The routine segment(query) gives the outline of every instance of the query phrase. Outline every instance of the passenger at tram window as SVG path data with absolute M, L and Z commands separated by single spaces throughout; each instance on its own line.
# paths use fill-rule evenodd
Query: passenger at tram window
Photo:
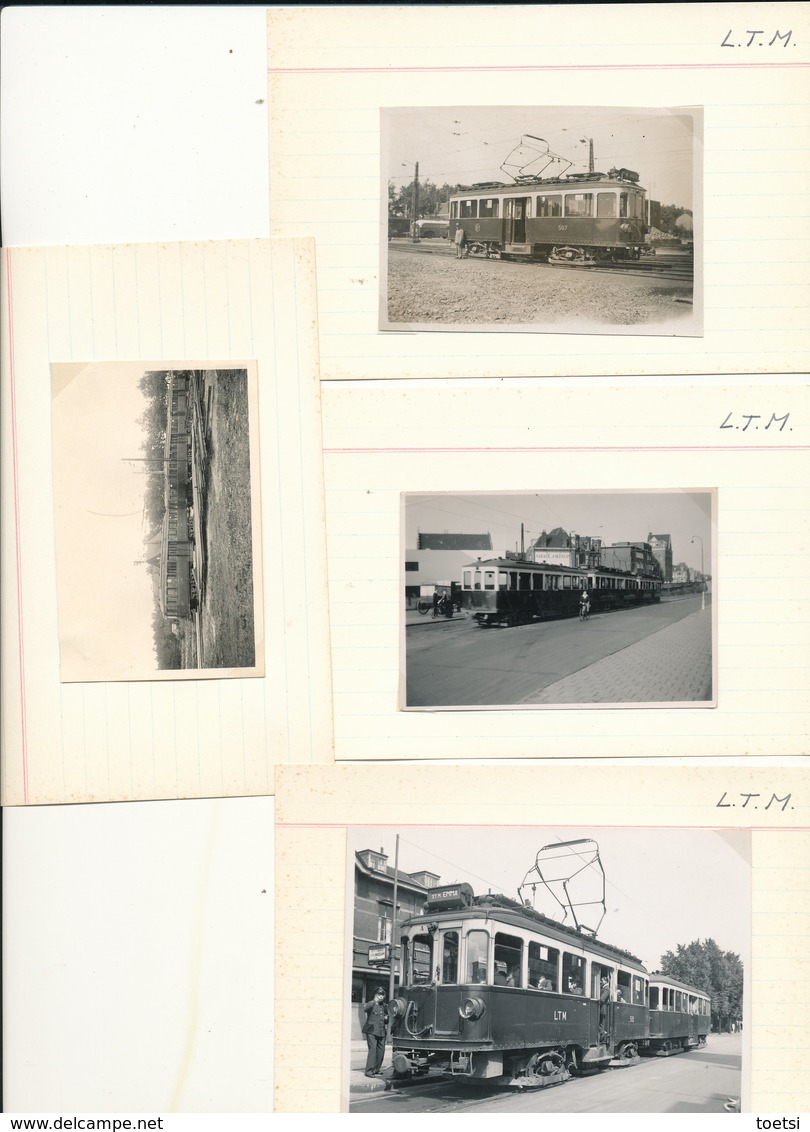
M 551 981 L 548 977 L 544 976 L 539 976 L 537 983 L 537 990 L 546 990 L 550 991 L 553 990 L 553 985 Z
M 583 995 L 583 989 L 581 984 L 575 977 L 571 976 L 568 981 L 568 992 L 572 994 L 579 995 Z
M 509 970 L 507 977 L 506 985 L 510 987 L 520 987 L 521 985 L 520 973 L 519 968 L 514 967 Z
M 494 979 L 495 985 L 503 986 L 507 985 L 507 980 L 506 965 L 501 963 L 496 963 L 495 977 Z

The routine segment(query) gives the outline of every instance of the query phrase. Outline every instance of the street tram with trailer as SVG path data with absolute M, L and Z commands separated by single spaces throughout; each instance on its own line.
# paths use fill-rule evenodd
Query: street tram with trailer
M 537 619 L 578 615 L 581 591 L 587 590 L 592 613 L 623 609 L 660 601 L 661 581 L 633 573 L 602 567 L 585 570 L 566 566 L 507 558 L 494 558 L 466 565 L 462 571 L 461 606 L 482 627 L 527 624 Z
M 589 839 L 544 846 L 514 900 L 502 895 L 475 896 L 469 883 L 446 885 L 429 890 L 423 911 L 406 919 L 400 928 L 401 981 L 389 1006 L 394 1074 L 401 1077 L 440 1074 L 524 1088 L 546 1087 L 609 1067 L 636 1063 L 640 1054 L 661 1055 L 689 1050 L 704 1044 L 710 1017 L 710 1002 L 707 994 L 663 974 L 650 975 L 639 959 L 627 951 L 596 939 L 596 930 L 579 923 L 565 883 L 563 888 L 574 925 L 563 923 L 536 910 L 523 894 L 539 882 L 548 886 L 542 858 L 558 859 L 560 851 L 575 853 L 577 870 L 597 864 L 603 878 L 601 905 L 604 916 L 604 877 L 595 843 Z M 538 873 L 534 884 L 526 883 L 532 871 Z

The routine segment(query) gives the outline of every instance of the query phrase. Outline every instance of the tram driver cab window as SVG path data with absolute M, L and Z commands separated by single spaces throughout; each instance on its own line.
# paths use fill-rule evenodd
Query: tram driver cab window
M 650 990 L 650 999 L 649 1008 L 652 1010 L 659 1010 L 659 988 L 651 985 Z
M 442 948 L 441 980 L 443 984 L 453 984 L 458 983 L 459 936 L 457 931 L 445 931 L 443 935 Z
M 468 933 L 466 937 L 466 983 L 483 984 L 487 982 L 489 936 L 486 931 L 474 930 Z
M 429 984 L 431 981 L 432 959 L 434 939 L 432 935 L 426 933 L 412 936 L 404 952 L 403 967 L 409 976 L 411 985 Z

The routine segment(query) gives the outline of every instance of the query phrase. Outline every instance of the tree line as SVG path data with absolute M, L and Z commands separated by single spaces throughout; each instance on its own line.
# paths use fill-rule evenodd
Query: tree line
M 661 972 L 697 988 L 711 997 L 712 1026 L 715 1031 L 728 1030 L 731 1023 L 742 1019 L 743 979 L 743 965 L 739 955 L 729 951 L 723 951 L 712 938 L 677 945 L 675 951 L 667 951 L 661 959 Z

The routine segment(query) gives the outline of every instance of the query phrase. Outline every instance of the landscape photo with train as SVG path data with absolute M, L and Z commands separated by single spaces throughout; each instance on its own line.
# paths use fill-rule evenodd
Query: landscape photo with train
M 402 498 L 402 603 L 404 664 L 401 707 L 416 710 L 491 707 L 615 706 L 621 704 L 711 706 L 715 703 L 713 575 L 715 494 L 712 490 L 578 491 L 405 493 Z
M 750 934 L 750 834 L 746 832 L 655 828 L 389 827 L 349 828 L 349 851 L 352 938 L 349 1083 L 346 1094 L 351 1111 L 545 1111 L 686 1112 L 739 1111 L 745 1092 L 742 1074 L 745 990 Z M 383 989 L 387 1024 L 385 1056 L 379 1074 L 360 1074 L 367 1004 Z
M 263 664 L 255 643 L 261 638 L 261 584 L 255 375 L 246 369 L 161 367 L 132 362 L 54 368 L 54 453 L 58 476 L 56 516 L 63 674 L 85 679 L 148 678 L 260 673 Z
M 701 115 L 697 108 L 545 107 L 412 107 L 387 109 L 382 114 L 383 192 L 381 244 L 381 329 L 547 330 L 572 332 L 701 334 Z

